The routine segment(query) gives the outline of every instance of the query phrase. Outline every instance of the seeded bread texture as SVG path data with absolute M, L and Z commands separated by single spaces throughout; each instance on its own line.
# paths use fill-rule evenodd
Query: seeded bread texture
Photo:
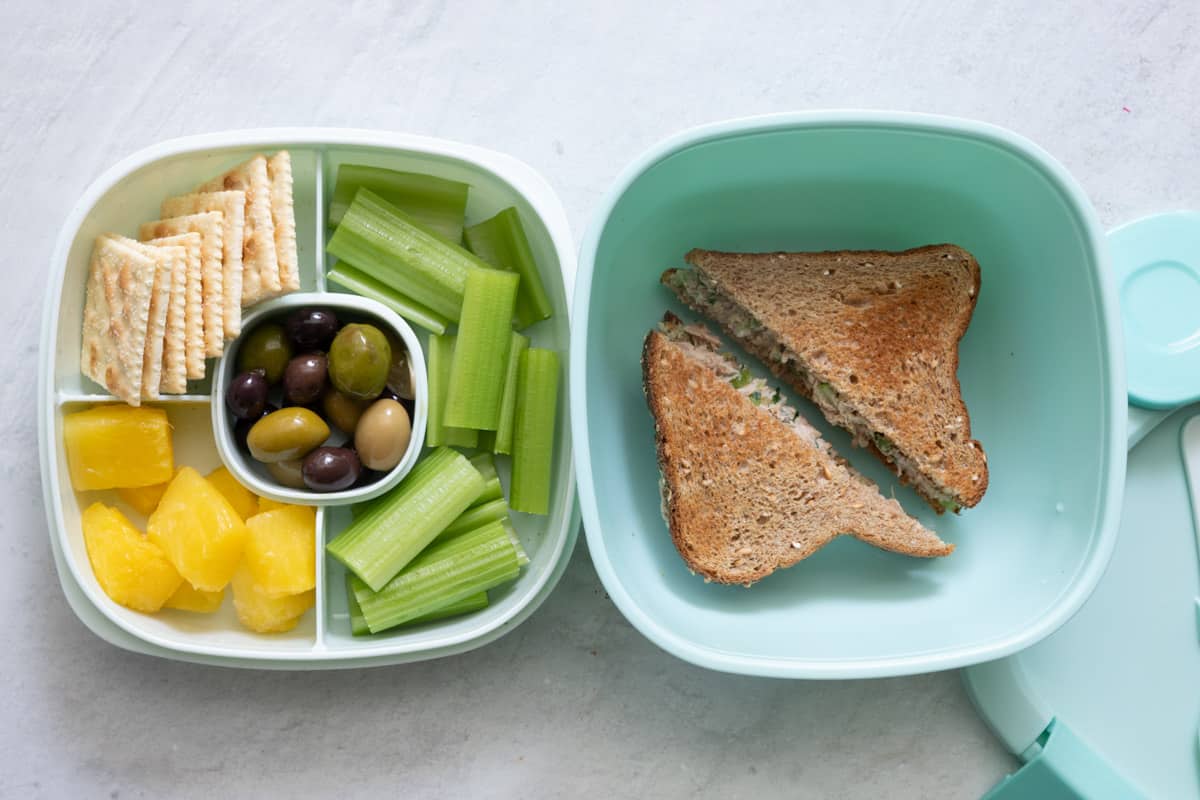
M 883 436 L 932 483 L 962 506 L 975 506 L 983 496 L 989 482 L 986 456 L 980 443 L 971 438 L 970 420 L 957 378 L 958 343 L 968 326 L 980 291 L 980 268 L 968 251 L 944 243 L 901 252 L 871 251 L 836 251 L 813 253 L 730 253 L 694 249 L 685 258 L 716 293 L 730 299 L 797 357 L 797 362 L 814 380 L 800 381 L 792 369 L 743 330 L 733 330 L 721 319 L 724 328 L 801 395 L 812 399 L 812 383 L 829 383 L 840 401 L 866 420 L 871 430 Z M 894 470 L 896 464 L 871 441 L 858 437 L 857 443 L 866 446 Z M 923 497 L 940 513 L 944 504 L 918 487 Z M 681 298 L 702 314 L 709 310 L 680 291 Z M 845 424 L 824 410 L 833 424 Z
M 664 512 L 675 546 L 691 570 L 714 582 L 748 585 L 806 558 L 840 534 L 848 534 L 884 549 L 913 556 L 927 557 L 948 555 L 954 548 L 906 514 L 894 499 L 885 499 L 875 486 L 853 471 L 817 440 L 809 440 L 763 408 L 757 406 L 657 329 L 645 338 L 642 361 L 645 394 L 655 421 L 658 460 L 664 483 Z

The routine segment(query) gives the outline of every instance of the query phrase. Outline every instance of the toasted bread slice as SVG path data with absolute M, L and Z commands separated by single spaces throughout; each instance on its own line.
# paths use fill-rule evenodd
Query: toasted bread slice
M 847 251 L 812 253 L 726 253 L 693 249 L 686 257 L 694 270 L 667 270 L 661 278 L 687 305 L 714 320 L 800 394 L 815 402 L 829 421 L 852 432 L 856 445 L 868 447 L 939 512 L 977 505 L 988 486 L 987 460 L 980 443 L 971 438 L 970 421 L 957 378 L 958 344 L 971 319 L 981 283 L 977 260 L 961 248 L 943 243 L 901 252 Z
M 947 556 L 954 548 L 905 513 L 896 500 L 883 498 L 876 487 L 843 462 L 796 411 L 780 402 L 762 380 L 750 380 L 734 359 L 717 351 L 718 340 L 703 326 L 685 326 L 669 313 L 661 327 L 646 336 L 642 360 L 645 395 L 655 420 L 658 460 L 663 479 L 663 510 L 674 544 L 691 570 L 714 582 L 749 585 L 805 558 L 841 534 L 848 534 L 886 550 L 919 557 Z

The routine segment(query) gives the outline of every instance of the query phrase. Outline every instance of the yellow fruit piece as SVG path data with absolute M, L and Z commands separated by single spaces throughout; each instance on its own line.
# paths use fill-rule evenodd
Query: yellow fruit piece
M 311 589 L 302 593 L 273 598 L 264 593 L 255 583 L 249 570 L 244 561 L 233 577 L 231 583 L 235 607 L 239 621 L 250 630 L 261 633 L 285 632 L 294 628 L 303 614 L 315 604 L 315 590 Z
M 208 592 L 195 589 L 187 581 L 183 581 L 178 588 L 165 603 L 163 607 L 201 613 L 213 613 L 222 605 L 225 593 L 223 589 L 215 592 Z
M 82 529 L 89 558 L 96 578 L 102 589 L 114 602 L 139 611 L 150 612 L 158 611 L 179 586 L 182 579 L 159 546 L 142 535 L 119 510 L 94 502 L 81 515 Z
M 63 419 L 63 433 L 72 485 L 77 491 L 139 487 L 171 481 L 173 469 L 173 453 L 170 429 L 166 413 L 161 409 L 113 404 L 65 415 Z
M 258 512 L 258 498 L 248 489 L 238 482 L 226 467 L 222 466 L 209 473 L 206 478 L 229 502 L 244 521 Z
M 243 557 L 256 586 L 272 598 L 306 591 L 315 587 L 315 509 L 307 506 L 290 505 L 286 507 L 255 515 L 247 520 L 248 535 Z
M 177 570 L 194 588 L 204 591 L 219 591 L 228 583 L 240 562 L 247 534 L 243 521 L 226 498 L 193 468 L 183 467 L 172 481 L 148 523 L 148 536 L 161 547 Z
M 126 488 L 117 489 L 118 496 L 126 503 L 144 516 L 148 517 L 154 511 L 166 490 L 169 482 L 164 482 L 142 487 Z
M 276 501 L 269 498 L 260 496 L 258 499 L 258 513 L 262 513 L 278 509 L 290 507 L 290 504 L 287 504 Z

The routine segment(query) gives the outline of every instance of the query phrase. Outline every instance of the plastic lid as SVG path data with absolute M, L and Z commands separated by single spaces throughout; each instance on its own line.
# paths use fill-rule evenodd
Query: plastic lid
M 1200 292 L 1200 212 L 1181 211 L 1154 215 L 1127 224 L 1112 231 L 1108 236 L 1121 305 L 1126 348 L 1128 390 L 1131 401 L 1147 408 L 1175 408 L 1200 400 Z
M 1131 452 L 1120 533 L 1108 571 L 1083 609 L 1060 630 L 1037 645 L 1009 658 L 967 669 L 964 674 L 973 701 L 1007 747 L 1029 764 L 993 790 L 993 797 L 1059 797 L 1088 796 L 1200 797 L 1200 762 L 1197 757 L 1197 726 L 1200 719 L 1200 645 L 1197 636 L 1196 599 L 1200 592 L 1196 533 L 1180 444 L 1197 467 L 1191 476 L 1200 492 L 1200 405 L 1169 416 Z M 1043 757 L 1043 744 L 1069 739 L 1050 760 Z M 1087 782 L 1089 773 L 1100 777 L 1101 792 Z

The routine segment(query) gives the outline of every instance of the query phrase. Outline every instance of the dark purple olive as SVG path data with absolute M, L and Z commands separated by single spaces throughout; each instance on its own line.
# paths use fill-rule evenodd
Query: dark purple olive
M 239 447 L 243 450 L 247 450 L 248 448 L 246 440 L 250 430 L 258 420 L 279 409 L 268 402 L 259 416 L 253 419 L 246 419 L 238 420 L 234 427 L 234 437 Z
M 376 399 L 392 399 L 399 403 L 406 411 L 410 420 L 413 419 L 415 408 L 415 400 L 403 397 L 391 388 L 386 385 L 384 389 Z
M 294 348 L 299 351 L 327 350 L 339 327 L 336 315 L 330 309 L 309 307 L 297 309 L 288 316 L 285 325 L 286 333 Z
M 259 370 L 251 370 L 237 374 L 230 383 L 226 393 L 226 402 L 229 409 L 236 418 L 244 420 L 258 420 L 266 406 L 269 386 L 265 373 Z
M 388 473 L 364 468 L 361 473 L 357 482 L 356 486 L 360 487 L 369 485 L 374 483 Z
M 302 474 L 306 486 L 313 491 L 324 492 L 338 491 L 352 487 L 362 473 L 362 467 L 358 456 L 352 449 L 339 447 L 323 447 L 315 449 L 303 458 Z
M 287 404 L 292 405 L 308 406 L 316 402 L 325 388 L 328 373 L 326 356 L 319 353 L 309 353 L 292 358 L 288 363 L 283 378 L 284 397 Z

